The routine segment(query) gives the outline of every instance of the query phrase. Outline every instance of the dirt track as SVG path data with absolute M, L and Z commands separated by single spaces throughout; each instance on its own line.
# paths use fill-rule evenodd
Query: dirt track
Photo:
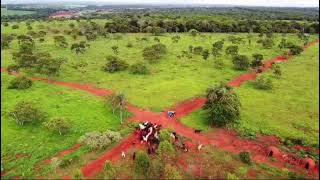
M 175 109 L 177 113 L 176 117 L 172 119 L 168 119 L 165 113 L 166 111 L 159 113 L 152 112 L 140 109 L 133 105 L 128 104 L 128 110 L 135 116 L 127 121 L 136 122 L 147 121 L 159 124 L 166 128 L 170 128 L 179 134 L 191 139 L 196 143 L 200 143 L 205 145 L 209 144 L 214 145 L 220 148 L 234 153 L 238 153 L 242 151 L 250 151 L 253 156 L 253 161 L 261 163 L 266 163 L 273 166 L 280 167 L 285 167 L 286 162 L 294 166 L 291 170 L 297 171 L 302 170 L 305 163 L 303 160 L 298 158 L 294 155 L 282 152 L 276 153 L 275 158 L 279 161 L 275 162 L 269 162 L 267 155 L 269 145 L 278 146 L 280 142 L 274 137 L 261 136 L 256 141 L 242 139 L 238 138 L 235 132 L 223 129 L 219 129 L 207 134 L 195 134 L 193 129 L 183 125 L 176 119 L 182 117 L 202 107 L 207 99 L 203 98 L 195 98 L 193 99 L 182 103 L 171 109 Z M 103 166 L 103 163 L 107 160 L 118 160 L 122 152 L 139 145 L 131 143 L 138 139 L 135 134 L 133 134 L 119 144 L 114 148 L 108 151 L 98 159 L 91 162 L 82 168 L 82 172 L 85 177 L 93 177 L 100 171 Z M 30 80 L 37 80 L 49 83 L 85 91 L 98 96 L 105 96 L 113 93 L 109 90 L 102 89 L 89 85 L 82 85 L 74 83 L 64 82 L 34 77 Z M 232 80 L 228 83 L 230 86 L 237 87 L 241 85 L 245 81 L 256 79 L 257 74 L 253 72 L 249 72 L 241 75 Z M 278 57 L 265 61 L 263 71 L 267 70 L 272 67 L 272 62 L 286 61 L 289 59 L 279 56 Z M 316 166 L 309 171 L 318 174 L 318 167 Z M 306 48 L 319 42 L 319 39 L 318 39 L 303 48 Z M 1 72 L 6 72 L 6 68 L 1 68 Z M 18 72 L 12 75 L 19 75 Z M 267 144 L 267 142 L 272 142 L 271 144 Z M 268 141 L 264 140 L 268 137 Z

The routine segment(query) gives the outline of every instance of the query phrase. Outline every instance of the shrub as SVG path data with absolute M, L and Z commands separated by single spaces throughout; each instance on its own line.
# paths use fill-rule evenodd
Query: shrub
M 269 49 L 273 47 L 274 43 L 272 39 L 271 38 L 267 38 L 262 41 L 262 46 L 267 49 Z
M 7 69 L 7 70 L 9 73 L 18 71 L 19 70 L 19 66 L 14 64 L 12 64 L 8 66 Z
M 234 67 L 237 70 L 247 70 L 249 68 L 250 64 L 248 57 L 245 55 L 235 55 L 237 56 L 233 56 L 232 63 L 233 61 Z
M 148 74 L 149 72 L 147 67 L 144 63 L 140 62 L 135 64 L 134 64 L 130 66 L 130 73 L 135 74 Z
M 147 153 L 143 151 L 139 151 L 136 153 L 135 164 L 135 172 L 139 175 L 141 175 L 145 177 L 148 177 L 150 169 L 151 162 L 149 157 Z
M 171 140 L 170 131 L 166 129 L 161 129 L 159 135 L 159 140 L 162 141 L 166 141 L 170 142 Z
M 19 25 L 16 25 L 16 24 L 12 26 L 12 29 L 18 29 L 19 27 Z
M 165 167 L 164 171 L 165 177 L 165 179 L 181 179 L 182 177 L 177 168 L 169 164 L 166 164 Z
M 131 42 L 128 42 L 126 46 L 126 47 L 130 48 L 134 46 L 133 45 Z
M 282 75 L 281 70 L 281 69 L 279 65 L 273 65 L 272 67 L 273 73 L 277 78 L 281 77 L 281 73 Z
M 104 168 L 103 171 L 104 169 L 103 175 L 104 173 L 104 179 L 115 179 L 116 177 L 116 169 L 113 165 L 111 161 L 107 160 L 104 164 Z
M 163 44 L 160 43 L 153 45 L 149 47 L 146 47 L 143 51 L 143 55 L 144 59 L 148 60 L 150 62 L 155 62 L 165 55 L 167 51 L 166 46 Z
M 217 69 L 223 69 L 224 67 L 224 63 L 222 59 L 218 58 L 214 60 L 214 67 Z
M 209 50 L 205 49 L 202 53 L 202 56 L 204 60 L 207 60 L 209 56 Z
M 32 85 L 32 81 L 28 79 L 24 76 L 19 76 L 21 77 L 17 77 L 10 81 L 8 88 L 9 89 L 27 89 L 31 87 Z
M 13 110 L 9 113 L 11 114 L 13 118 L 18 124 L 23 125 L 26 123 L 35 123 L 41 121 L 44 117 L 43 118 L 43 114 L 37 107 L 36 108 L 32 102 L 20 101 L 22 102 L 17 103 Z
M 197 36 L 198 32 L 196 29 L 192 29 L 190 30 L 189 31 L 190 35 L 194 37 Z
M 198 47 L 194 47 L 193 52 L 195 54 L 201 54 L 203 50 L 203 47 L 201 46 L 196 46 Z
M 233 56 L 237 55 L 239 50 L 238 46 L 232 45 L 233 46 L 228 46 L 226 49 L 226 54 L 229 55 Z
M 240 119 L 240 105 L 241 107 L 240 101 L 237 95 L 233 90 L 232 87 L 228 87 L 230 86 L 223 84 L 221 84 L 213 88 L 209 88 L 207 91 L 207 101 L 205 104 L 204 109 L 209 113 L 209 117 L 211 122 L 211 125 L 215 124 L 219 126 L 223 126 L 229 123 L 233 123 Z
M 74 172 L 73 177 L 73 179 L 84 179 L 84 175 L 83 177 L 82 173 L 80 169 L 78 169 Z
M 104 67 L 104 71 L 106 71 L 110 73 L 116 72 L 118 71 L 122 71 L 127 69 L 129 65 L 124 61 L 115 56 L 109 56 L 106 58 L 108 62 L 106 64 Z
M 161 141 L 158 148 L 157 152 L 160 157 L 160 158 L 173 157 L 175 154 L 175 150 L 171 143 L 167 140 L 163 140 L 165 141 Z
M 70 123 L 63 118 L 54 118 L 49 121 L 44 123 L 44 126 L 49 129 L 53 131 L 57 131 L 60 135 L 67 133 L 69 131 L 71 127 Z
M 303 53 L 303 48 L 301 46 L 293 45 L 289 48 L 291 54 L 293 55 L 297 55 L 301 54 L 302 51 Z
M 261 76 L 258 77 L 253 83 L 255 88 L 258 89 L 268 90 L 273 88 L 272 80 L 269 78 L 261 75 Z
M 251 63 L 251 67 L 255 68 L 256 67 L 262 66 L 263 55 L 261 54 L 254 54 L 252 55 L 253 59 Z
M 103 149 L 110 145 L 111 143 L 118 142 L 121 138 L 121 136 L 119 132 L 116 132 L 108 130 L 107 131 L 103 133 L 94 131 L 95 132 L 91 132 L 87 133 L 79 138 L 78 142 L 86 145 L 89 146 L 90 149 Z
M 252 163 L 250 153 L 246 151 L 242 152 L 239 153 L 240 160 L 244 163 L 251 165 Z

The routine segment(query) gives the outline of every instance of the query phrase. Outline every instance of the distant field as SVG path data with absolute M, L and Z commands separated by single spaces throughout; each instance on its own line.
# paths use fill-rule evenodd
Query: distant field
M 20 15 L 24 15 L 36 13 L 33 11 L 28 11 L 12 10 L 8 10 L 5 8 L 1 8 L 1 16 L 5 16 Z
M 319 46 L 316 45 L 311 47 L 302 54 L 280 65 L 282 70 L 282 77 L 278 79 L 273 78 L 274 85 L 274 89 L 269 91 L 258 90 L 254 89 L 251 82 L 247 82 L 240 87 L 235 89 L 239 96 L 242 104 L 241 122 L 236 128 L 241 132 L 246 133 L 250 132 L 274 135 L 284 139 L 289 137 L 293 138 L 302 139 L 309 145 L 313 144 L 319 146 L 319 90 Z M 209 125 L 206 114 L 203 110 L 199 110 L 186 117 L 181 120 L 186 125 L 200 129 L 207 129 Z M 272 76 L 270 70 L 266 75 Z

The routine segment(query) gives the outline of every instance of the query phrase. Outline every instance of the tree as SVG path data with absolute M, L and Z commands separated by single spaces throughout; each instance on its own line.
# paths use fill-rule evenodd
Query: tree
M 50 130 L 55 131 L 56 131 L 61 135 L 66 133 L 70 130 L 71 126 L 70 123 L 63 118 L 54 118 L 49 121 L 44 123 L 44 126 Z
M 296 45 L 292 45 L 289 49 L 291 54 L 293 55 L 297 55 L 301 54 L 302 51 L 303 53 L 303 48 L 300 46 Z
M 254 68 L 261 66 L 262 66 L 263 55 L 261 54 L 255 53 L 257 54 L 254 54 L 252 55 L 253 59 L 251 63 L 251 67 Z
M 149 72 L 149 71 L 146 65 L 142 62 L 138 62 L 138 63 L 131 65 L 129 71 L 131 72 L 129 73 L 136 74 L 148 74 Z
M 248 69 L 250 65 L 249 58 L 245 55 L 237 55 L 233 56 L 233 57 L 232 61 L 234 65 L 234 68 L 237 70 L 246 70 Z
M 280 78 L 282 73 L 281 74 L 281 69 L 279 65 L 274 65 L 272 66 L 273 74 L 278 78 Z
M 180 36 L 178 35 L 176 35 L 172 37 L 173 44 L 174 43 L 178 43 L 179 39 L 180 41 Z
M 169 164 L 166 164 L 165 167 L 164 172 L 165 170 L 164 175 L 165 173 L 165 179 L 182 179 L 182 177 L 177 168 Z
M 240 152 L 239 155 L 240 158 L 242 162 L 243 162 L 250 165 L 252 164 L 250 153 L 246 151 L 242 151 L 244 152 Z
M 169 130 L 167 129 L 161 129 L 159 135 L 159 140 L 162 141 L 166 141 L 170 142 L 171 138 L 170 134 L 171 134 Z
M 267 39 L 262 40 L 262 46 L 267 49 L 269 49 L 273 47 L 274 43 L 273 39 L 269 38 L 265 38 Z
M 20 76 L 18 77 L 17 77 L 10 81 L 8 88 L 9 89 L 27 89 L 31 87 L 32 85 L 32 81 L 28 79 L 24 76 Z
M 189 30 L 190 35 L 194 37 L 196 37 L 198 35 L 198 31 L 196 29 L 193 29 Z
M 32 66 L 34 66 L 37 72 L 48 75 L 49 76 L 53 76 L 58 75 L 59 72 L 63 63 L 65 63 L 67 60 L 63 58 L 54 58 L 48 53 L 37 53 L 36 56 L 36 64 Z
M 71 45 L 71 49 L 73 52 L 73 49 L 76 53 L 76 54 L 80 53 L 84 53 L 85 49 L 89 47 L 90 47 L 90 45 L 84 41 L 80 41 L 79 43 L 74 43 Z
M 113 73 L 118 71 L 122 71 L 127 69 L 129 65 L 124 61 L 115 56 L 107 56 L 106 59 L 107 59 L 107 63 L 105 65 L 103 69 L 108 72 L 111 73 Z
M 111 47 L 112 49 L 114 54 L 117 55 L 118 53 L 118 51 L 119 47 L 117 46 L 113 46 Z
M 203 47 L 201 46 L 196 46 L 198 47 L 194 47 L 193 52 L 195 54 L 201 54 L 203 51 Z
M 256 78 L 256 79 L 253 83 L 253 84 L 256 89 L 269 90 L 273 88 L 273 84 L 271 79 L 263 75 L 260 75 L 260 76 Z
M 174 147 L 172 145 L 168 140 L 163 140 L 165 141 L 161 141 L 158 148 L 157 152 L 161 159 L 162 158 L 166 159 L 169 158 L 174 157 L 175 153 Z
M 202 53 L 202 56 L 204 60 L 207 60 L 209 56 L 209 50 L 205 49 Z
M 135 167 L 135 171 L 138 175 L 146 177 L 148 177 L 150 169 L 151 162 L 149 157 L 147 153 L 143 151 L 139 150 L 136 154 L 135 162 L 136 160 Z
M 155 62 L 157 61 L 164 56 L 167 52 L 166 46 L 163 44 L 159 43 L 154 45 L 153 45 L 149 47 L 146 47 L 143 51 L 143 55 L 144 59 L 148 60 L 150 62 Z
M 240 101 L 237 95 L 230 86 L 223 84 L 219 85 L 215 87 L 207 89 L 207 101 L 205 104 L 204 109 L 208 112 L 210 120 L 212 125 L 214 124 L 219 126 L 223 126 L 230 123 L 235 123 L 240 117 L 240 108 L 241 106 Z
M 223 47 L 224 42 L 222 41 L 218 41 L 213 44 L 212 52 L 213 56 L 217 57 L 220 56 L 221 56 L 221 52 Z
M 19 26 L 16 24 L 12 26 L 12 29 L 19 29 Z
M 224 67 L 224 63 L 222 59 L 218 58 L 214 60 L 214 67 L 217 69 L 223 69 Z
M 238 54 L 238 48 L 239 50 L 238 46 L 232 45 L 230 47 L 229 45 L 226 49 L 226 54 L 229 55 L 234 56 Z
M 124 94 L 120 93 L 118 94 L 113 94 L 107 97 L 107 101 L 109 105 L 110 104 L 112 108 L 113 114 L 114 114 L 117 109 L 119 111 L 120 121 L 121 125 L 123 122 L 122 123 L 123 117 L 123 111 L 125 110 L 126 106 L 126 100 Z
M 23 125 L 26 123 L 35 123 L 41 121 L 44 117 L 42 112 L 36 107 L 34 105 L 32 102 L 22 101 L 18 103 L 17 103 L 14 108 L 10 113 L 11 114 L 13 118 L 18 124 Z
M 63 36 L 54 36 L 54 40 L 57 46 L 63 48 L 65 48 L 69 45 L 68 44 L 65 37 Z
M 193 53 L 193 47 L 194 46 L 190 45 L 188 47 L 190 53 Z

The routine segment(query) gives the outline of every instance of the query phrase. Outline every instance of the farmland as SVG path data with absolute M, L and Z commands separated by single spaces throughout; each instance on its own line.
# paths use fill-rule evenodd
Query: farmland
M 13 10 L 8 10 L 5 8 L 1 8 L 1 16 L 8 16 L 17 15 L 21 15 L 19 16 L 35 13 L 31 11 L 27 11 Z
M 105 178 L 138 179 L 150 177 L 168 179 L 195 178 L 318 178 L 319 121 L 319 59 L 318 32 L 315 9 L 310 8 L 308 13 L 297 9 L 237 9 L 233 12 L 228 9 L 217 9 L 212 12 L 202 9 L 181 9 L 181 16 L 175 16 L 176 10 L 131 10 L 126 13 L 120 7 L 115 14 L 99 15 L 92 14 L 88 17 L 75 17 L 70 19 L 42 17 L 22 19 L 18 17 L 4 18 L 1 27 L 1 178 Z M 270 20 L 261 14 L 250 21 L 248 16 L 261 10 L 278 20 Z M 218 17 L 210 17 L 210 13 L 217 13 Z M 2 8 L 2 13 L 11 13 Z M 305 23 L 299 19 L 309 19 Z M 274 12 L 283 11 L 282 15 Z

